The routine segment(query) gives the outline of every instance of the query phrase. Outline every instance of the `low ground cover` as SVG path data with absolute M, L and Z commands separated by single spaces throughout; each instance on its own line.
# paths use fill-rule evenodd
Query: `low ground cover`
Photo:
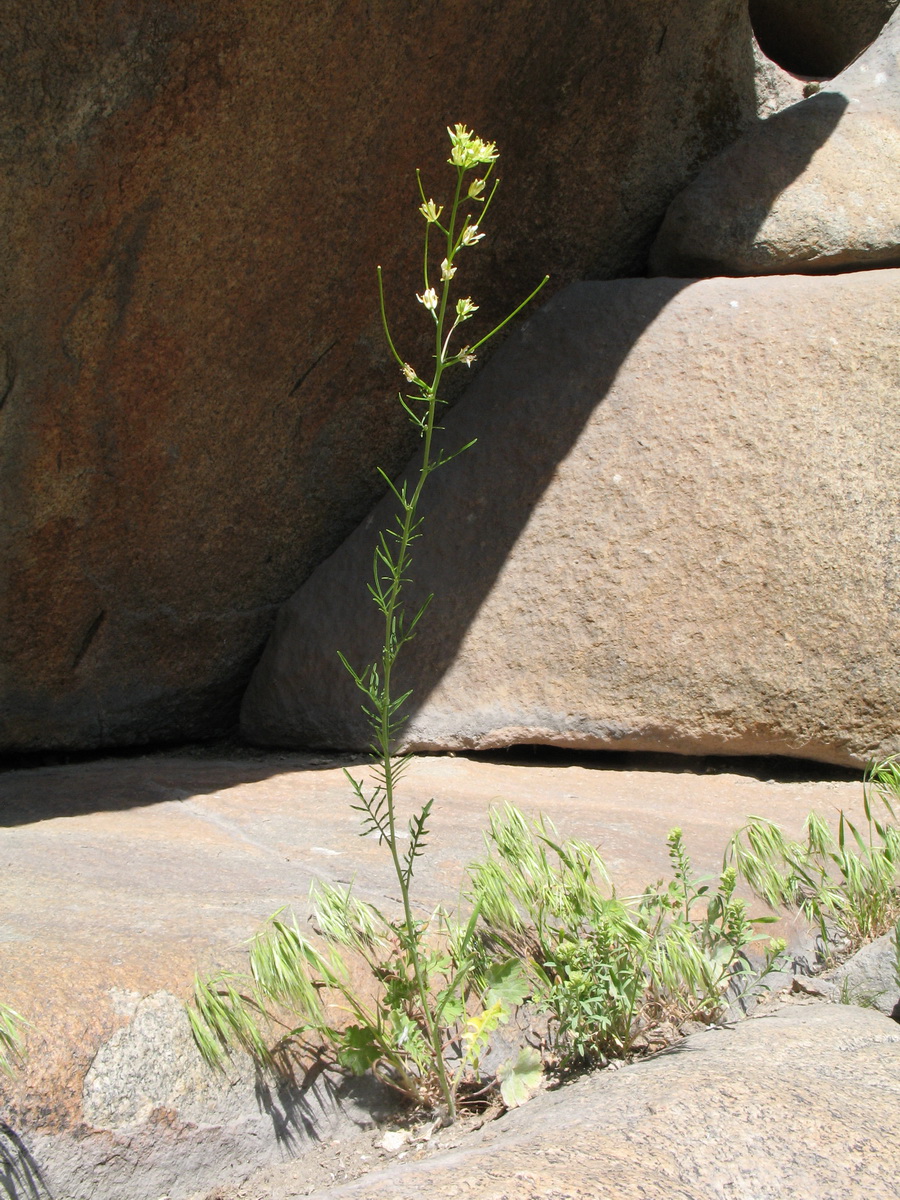
M 684 1031 L 719 1021 L 735 1002 L 760 992 L 781 962 L 785 943 L 769 939 L 757 929 L 784 911 L 800 911 L 817 926 L 820 968 L 893 927 L 900 955 L 900 843 L 892 806 L 900 794 L 899 761 L 891 758 L 870 768 L 865 781 L 864 825 L 856 826 L 840 811 L 834 835 L 821 815 L 809 815 L 806 842 L 790 843 L 775 825 L 755 819 L 730 840 L 718 878 L 697 878 L 678 828 L 667 838 L 671 872 L 635 896 L 619 896 L 598 848 L 584 841 L 563 839 L 545 817 L 530 818 L 511 805 L 491 812 L 485 856 L 470 866 L 463 890 L 470 910 L 464 921 L 442 909 L 419 922 L 424 968 L 448 1077 L 461 1108 L 520 1105 L 536 1089 L 543 1071 L 577 1070 L 648 1053 Z M 310 935 L 278 914 L 251 944 L 249 974 L 198 981 L 191 1017 L 198 1044 L 209 1062 L 221 1063 L 230 1046 L 248 1050 L 261 1065 L 286 1067 L 298 1051 L 314 1048 L 337 1068 L 360 1074 L 368 1069 L 422 1110 L 440 1110 L 440 1088 L 423 1045 L 427 1030 L 410 964 L 400 949 L 396 924 L 347 889 L 316 887 Z M 526 1011 L 534 1036 L 504 1063 L 488 1052 L 494 1034 Z M 741 877 L 771 909 L 753 920 L 736 890 Z M 369 978 L 362 987 L 353 961 L 364 963 Z

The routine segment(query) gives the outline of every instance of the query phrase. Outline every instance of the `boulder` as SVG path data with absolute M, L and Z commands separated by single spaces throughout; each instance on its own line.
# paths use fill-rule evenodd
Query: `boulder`
M 497 234 L 473 260 L 472 289 L 487 321 L 551 270 L 557 282 L 638 271 L 673 192 L 755 116 L 752 33 L 740 0 L 628 0 L 616 6 L 516 0 L 485 12 L 482 6 L 316 3 L 199 0 L 175 5 L 154 0 L 5 0 L 0 18 L 0 214 L 3 225 L 3 278 L 0 284 L 0 482 L 3 503 L 0 750 L 88 747 L 201 737 L 228 728 L 277 606 L 344 537 L 384 489 L 375 466 L 397 471 L 413 449 L 405 419 L 394 402 L 398 377 L 382 342 L 373 267 L 383 263 L 396 336 L 413 349 L 428 332 L 415 305 L 421 228 L 412 169 L 422 166 L 429 189 L 445 170 L 444 126 L 461 119 L 501 145 L 504 186 L 496 204 Z
M 786 69 L 798 75 L 822 79 L 835 76 L 863 51 L 874 39 L 897 6 L 897 0 L 749 0 L 749 10 L 755 33 L 765 53 Z
M 753 48 L 755 69 L 756 115 L 762 121 L 773 114 L 802 100 L 804 96 L 804 82 L 784 70 L 765 55 L 754 38 Z
M 822 272 L 900 264 L 900 11 L 896 12 L 874 45 L 822 91 L 755 126 L 701 170 L 669 207 L 649 257 L 651 273 L 682 276 Z
M 850 958 L 825 976 L 825 981 L 833 986 L 837 994 L 836 998 L 846 1002 L 874 1008 L 900 1022 L 900 968 L 894 935 L 886 934 L 866 945 Z
M 799 276 L 733 280 L 624 280 L 571 285 L 539 312 L 498 353 L 446 421 L 448 449 L 477 437 L 476 447 L 432 477 L 423 502 L 424 536 L 417 545 L 410 602 L 436 594 L 425 623 L 398 666 L 398 687 L 414 693 L 400 745 L 423 750 L 483 749 L 520 743 L 708 754 L 778 754 L 851 765 L 900 748 L 900 591 L 897 514 L 900 461 L 900 386 L 896 350 L 900 270 L 818 278 Z M 248 739 L 270 745 L 363 748 L 369 735 L 353 685 L 337 660 L 338 649 L 360 670 L 380 646 L 377 616 L 366 593 L 375 534 L 392 516 L 384 501 L 284 606 L 243 702 L 242 727 Z
M 398 1164 L 321 1193 L 324 1200 L 448 1200 L 452 1197 L 589 1200 L 602 1196 L 625 1200 L 716 1200 L 728 1196 L 809 1200 L 893 1200 L 900 1165 L 900 1112 L 896 1103 L 897 1072 L 900 1068 L 900 1029 L 880 1014 L 855 1008 L 819 1005 L 790 1007 L 736 1026 L 695 1034 L 669 1052 L 614 1072 L 604 1071 L 539 1097 L 481 1130 L 458 1148 L 416 1163 Z M 297 1194 L 288 1190 L 258 1193 L 274 1200 Z

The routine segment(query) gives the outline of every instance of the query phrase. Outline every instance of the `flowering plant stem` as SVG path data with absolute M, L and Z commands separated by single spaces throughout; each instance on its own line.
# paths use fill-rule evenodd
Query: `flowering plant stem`
M 430 474 L 474 443 L 449 456 L 434 452 L 434 438 L 442 378 L 447 369 L 462 362 L 470 366 L 478 349 L 498 333 L 545 285 L 547 278 L 497 326 L 473 344 L 450 349 L 457 330 L 479 309 L 468 296 L 451 303 L 459 255 L 483 239 L 483 225 L 498 185 L 486 188 L 497 157 L 497 150 L 458 124 L 450 133 L 455 185 L 446 223 L 441 223 L 442 206 L 427 198 L 417 171 L 425 228 L 423 264 L 424 291 L 416 297 L 434 322 L 434 369 L 429 383 L 397 352 L 386 315 L 381 267 L 377 271 L 381 316 L 388 345 L 413 393 L 399 399 L 423 440 L 423 454 L 412 491 L 408 481 L 396 486 L 384 471 L 380 472 L 399 505 L 395 521 L 378 535 L 369 592 L 383 620 L 383 642 L 379 660 L 358 673 L 342 654 L 341 660 L 366 698 L 364 708 L 373 733 L 371 748 L 375 781 L 370 787 L 347 773 L 356 798 L 353 807 L 363 815 L 363 835 L 374 833 L 389 848 L 402 899 L 403 919 L 397 930 L 416 993 L 432 1063 L 448 1118 L 456 1117 L 455 1088 L 444 1063 L 444 1034 L 441 1017 L 465 975 L 465 961 L 436 998 L 423 942 L 427 924 L 414 916 L 411 894 L 415 860 L 424 851 L 431 800 L 408 821 L 408 845 L 400 849 L 395 789 L 410 758 L 393 756 L 396 734 L 406 718 L 401 712 L 411 692 L 395 693 L 395 670 L 401 650 L 415 636 L 432 596 L 409 617 L 404 606 L 404 587 L 409 583 L 413 543 L 421 534 L 420 500 Z M 436 233 L 444 253 L 439 268 L 439 288 L 431 280 L 438 272 L 432 261 L 431 239 Z M 467 176 L 481 167 L 484 175 L 469 182 Z

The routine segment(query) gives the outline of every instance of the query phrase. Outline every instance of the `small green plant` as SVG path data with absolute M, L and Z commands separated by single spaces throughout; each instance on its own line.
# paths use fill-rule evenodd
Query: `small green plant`
M 331 1058 L 334 1064 L 360 1076 L 368 1071 L 418 1106 L 430 1108 L 441 1100 L 440 1078 L 433 1063 L 421 998 L 397 924 L 344 889 L 321 883 L 312 890 L 313 920 L 325 949 L 318 948 L 295 924 L 274 916 L 250 944 L 250 975 L 222 974 L 195 987 L 195 1007 L 188 1010 L 195 1038 L 208 1063 L 222 1064 L 228 1044 L 241 1046 L 261 1065 L 283 1069 L 297 1043 Z M 489 1034 L 506 1020 L 525 994 L 519 965 L 511 960 L 494 964 L 476 980 L 465 955 L 475 924 L 474 917 L 463 931 L 452 926 L 440 909 L 432 923 L 430 945 L 420 946 L 421 970 L 429 982 L 432 1018 L 442 1032 L 442 1058 L 456 1045 L 454 1069 L 444 1071 L 454 1097 L 462 1084 L 481 1084 L 480 1059 Z M 369 982 L 361 984 L 343 954 L 347 950 L 366 967 Z
M 20 1014 L 0 1001 L 0 1071 L 8 1075 L 12 1075 L 15 1060 L 21 1057 L 24 1046 L 24 1029 L 27 1023 Z
M 817 926 L 826 959 L 832 958 L 836 944 L 849 951 L 888 931 L 900 915 L 900 829 L 886 819 L 897 820 L 893 805 L 900 793 L 900 760 L 895 756 L 872 764 L 866 772 L 863 793 L 864 824 L 862 830 L 841 810 L 838 815 L 836 836 L 818 813 L 810 813 L 806 821 L 804 841 L 791 841 L 775 823 L 757 816 L 733 836 L 725 856 L 756 893 L 774 909 L 797 910 Z
M 486 841 L 491 855 L 470 867 L 473 898 L 483 917 L 485 954 L 503 947 L 528 963 L 537 1003 L 553 1015 L 553 1045 L 563 1065 L 602 1061 L 628 1054 L 637 1036 L 665 1022 L 712 1021 L 726 1008 L 729 987 L 746 994 L 773 967 L 784 943 L 771 943 L 761 973 L 747 972 L 746 948 L 757 938 L 742 901 L 735 897 L 736 872 L 725 870 L 714 888 L 694 876 L 680 830 L 673 830 L 668 840 L 674 878 L 647 889 L 641 897 L 618 899 L 598 850 L 580 839 L 563 842 L 545 816 L 532 821 L 510 805 L 492 812 Z
M 650 1024 L 667 1020 L 677 1025 L 686 1021 L 711 1022 L 727 1007 L 726 996 L 730 992 L 734 999 L 746 998 L 759 989 L 777 964 L 786 946 L 782 939 L 770 940 L 755 932 L 754 925 L 771 921 L 766 917 L 749 920 L 745 902 L 735 895 L 737 871 L 727 866 L 718 877 L 696 877 L 684 845 L 682 830 L 673 829 L 667 840 L 673 876 L 667 885 L 661 880 L 643 895 L 641 907 L 643 924 L 647 930 L 649 943 L 648 964 L 649 985 L 644 998 L 643 1019 Z M 766 940 L 761 968 L 754 971 L 746 953 L 753 943 Z
M 381 268 L 377 269 L 380 310 L 387 343 L 410 389 L 399 401 L 423 441 L 422 457 L 415 477 L 397 486 L 384 471 L 382 476 L 397 505 L 396 520 L 379 534 L 368 589 L 384 628 L 379 660 L 358 671 L 343 654 L 339 657 L 364 697 L 364 710 L 372 730 L 372 784 L 347 774 L 364 834 L 374 834 L 391 854 L 403 915 L 392 920 L 347 894 L 321 888 L 315 914 L 329 949 L 320 951 L 294 927 L 275 918 L 251 949 L 252 989 L 225 977 L 197 984 L 192 1020 L 198 1043 L 211 1062 L 221 1046 L 236 1042 L 265 1062 L 267 1053 L 258 1020 L 270 1005 L 283 1005 L 303 1018 L 298 1030 L 315 1034 L 335 1049 L 339 1063 L 357 1073 L 371 1068 L 420 1105 L 441 1102 L 449 1119 L 455 1118 L 457 1090 L 470 1072 L 475 1074 L 489 1029 L 505 1018 L 504 1002 L 475 986 L 470 946 L 478 909 L 463 932 L 437 928 L 414 912 L 413 887 L 416 861 L 425 849 L 433 800 L 402 822 L 397 805 L 397 789 L 409 759 L 393 754 L 410 692 L 396 688 L 396 669 L 402 650 L 417 634 L 432 597 L 408 614 L 405 603 L 415 541 L 422 536 L 421 496 L 431 474 L 454 458 L 434 449 L 443 374 L 459 364 L 471 365 L 479 351 L 538 293 L 544 281 L 495 328 L 471 343 L 460 345 L 460 329 L 479 309 L 470 296 L 453 298 L 462 257 L 485 238 L 484 224 L 498 186 L 491 178 L 498 155 L 495 144 L 478 138 L 461 124 L 449 132 L 454 183 L 451 201 L 444 206 L 427 197 L 418 171 L 417 178 L 424 221 L 423 290 L 415 297 L 433 324 L 433 367 L 421 373 L 397 351 L 387 320 Z M 350 950 L 364 960 L 376 985 L 376 998 L 368 1004 L 359 998 L 341 951 Z M 322 995 L 338 997 L 352 1019 L 346 1028 L 328 1017 Z M 456 1068 L 448 1068 L 447 1053 L 457 1046 Z
M 553 1014 L 556 1022 L 554 1045 L 566 1061 L 587 1061 L 624 1055 L 630 1046 L 634 1012 L 643 989 L 642 965 L 646 952 L 646 934 L 627 907 L 607 891 L 608 879 L 604 863 L 596 848 L 581 840 L 561 841 L 551 822 L 543 816 L 531 821 L 511 804 L 491 811 L 486 841 L 491 856 L 469 867 L 474 905 L 481 912 L 485 932 L 482 953 L 496 953 L 499 948 L 526 962 L 534 983 L 536 1001 Z

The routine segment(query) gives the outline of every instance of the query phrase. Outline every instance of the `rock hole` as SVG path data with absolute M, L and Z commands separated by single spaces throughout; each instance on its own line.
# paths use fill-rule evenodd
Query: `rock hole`
M 767 56 L 786 70 L 803 78 L 823 80 L 832 78 L 844 69 L 875 40 L 897 5 L 897 0 L 810 0 L 749 0 L 750 19 L 760 47 Z

